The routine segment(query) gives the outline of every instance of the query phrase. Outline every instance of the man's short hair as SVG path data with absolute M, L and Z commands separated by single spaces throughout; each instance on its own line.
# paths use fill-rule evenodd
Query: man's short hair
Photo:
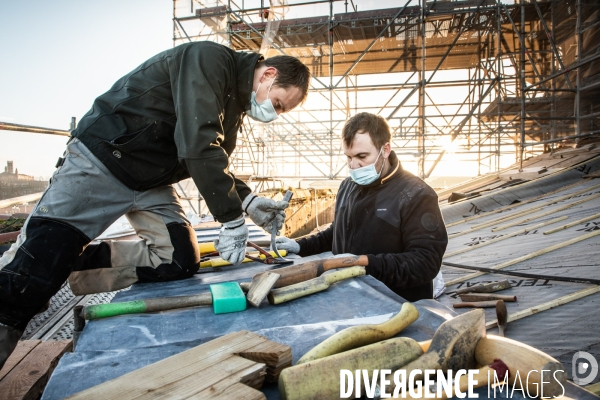
M 376 148 L 380 148 L 387 143 L 391 141 L 391 135 L 389 126 L 386 120 L 382 117 L 374 114 L 363 112 L 351 117 L 345 124 L 342 130 L 342 137 L 347 147 L 350 148 L 355 135 L 360 131 L 368 133 L 372 141 Z
M 279 55 L 266 59 L 263 64 L 269 67 L 273 67 L 278 70 L 278 74 L 273 84 L 286 89 L 293 86 L 300 88 L 302 95 L 301 104 L 306 99 L 310 80 L 310 72 L 307 66 L 295 57 L 284 55 Z

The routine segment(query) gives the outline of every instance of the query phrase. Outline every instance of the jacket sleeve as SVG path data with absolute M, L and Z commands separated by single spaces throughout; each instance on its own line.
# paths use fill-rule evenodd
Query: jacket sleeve
M 179 63 L 171 65 L 172 88 L 177 116 L 177 122 L 174 135 L 180 163 L 187 169 L 193 179 L 213 216 L 220 222 L 226 222 L 239 217 L 242 213 L 241 202 L 234 177 L 228 172 L 229 161 L 227 152 L 221 147 L 225 133 L 222 125 L 225 97 L 235 82 L 235 67 L 233 58 L 228 49 L 216 45 L 210 47 L 190 46 L 184 50 Z
M 304 257 L 325 252 L 332 250 L 333 232 L 333 228 L 334 224 L 332 223 L 328 228 L 316 234 L 309 237 L 303 238 L 296 241 L 300 246 L 300 251 L 298 254 L 299 256 Z
M 368 264 L 366 272 L 390 287 L 399 288 L 408 288 L 421 285 L 433 280 L 440 270 L 442 260 L 448 241 L 447 234 L 438 203 L 437 196 L 431 189 L 430 193 L 424 193 L 413 197 L 407 207 L 401 211 L 401 229 L 404 252 L 368 255 Z

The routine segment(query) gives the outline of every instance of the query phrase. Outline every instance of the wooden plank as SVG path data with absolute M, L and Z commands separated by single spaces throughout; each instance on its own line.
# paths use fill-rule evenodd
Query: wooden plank
M 204 392 L 190 397 L 187 399 L 192 400 L 218 399 L 229 400 L 233 399 L 240 400 L 266 400 L 266 396 L 261 392 L 257 390 L 245 385 L 241 383 L 235 383 L 227 388 L 226 390 L 216 395 L 209 393 Z
M 291 365 L 291 348 L 269 340 L 257 334 L 245 330 L 226 335 L 117 378 L 73 395 L 68 399 L 86 399 L 91 398 L 114 399 L 140 399 L 187 398 L 205 392 L 214 394 L 226 398 L 218 394 L 239 382 L 258 387 L 262 386 L 267 367 L 272 369 L 283 368 L 282 364 Z M 264 360 L 263 364 L 240 356 L 247 351 L 256 359 Z M 257 398 L 252 394 L 247 398 Z
M 504 262 L 491 267 L 489 268 L 497 270 L 505 268 L 533 258 L 570 245 L 596 236 L 600 234 L 600 231 L 594 231 L 563 242 L 558 243 L 540 250 L 538 250 L 515 259 Z M 476 272 L 462 277 L 456 278 L 445 283 L 446 288 L 447 287 L 482 276 L 487 274 L 487 272 Z
M 45 386 L 50 375 L 54 369 L 60 358 L 64 353 L 72 349 L 72 340 L 66 341 L 49 341 L 40 343 L 32 349 L 20 363 L 10 371 L 0 383 L 0 400 L 35 400 L 40 396 Z
M 17 346 L 13 352 L 6 361 L 3 367 L 0 371 L 0 381 L 24 358 L 42 341 L 39 340 L 23 340 L 18 342 Z
M 266 342 L 239 353 L 239 355 L 246 358 L 260 363 L 264 363 L 267 365 L 266 376 L 266 382 L 277 382 L 280 373 L 283 368 L 292 365 L 292 354 L 291 349 L 289 346 L 274 342 Z

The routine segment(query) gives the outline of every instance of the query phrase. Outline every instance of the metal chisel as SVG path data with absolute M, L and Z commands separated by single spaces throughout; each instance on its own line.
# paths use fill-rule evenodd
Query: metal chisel
M 271 234 L 271 247 L 272 249 L 278 257 L 284 261 L 288 261 L 290 260 L 286 260 L 283 256 L 281 256 L 277 249 L 276 244 L 276 237 L 279 232 L 276 224 L 275 221 L 274 222 Z M 284 194 L 283 201 L 289 202 L 293 196 L 293 192 L 289 190 Z

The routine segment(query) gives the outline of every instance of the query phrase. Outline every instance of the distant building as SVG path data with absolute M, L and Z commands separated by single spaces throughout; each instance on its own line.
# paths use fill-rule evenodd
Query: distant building
M 4 172 L 0 173 L 0 181 L 33 181 L 35 177 L 28 175 L 18 173 L 18 169 L 14 169 L 14 165 L 13 161 L 7 161 L 7 166 L 4 167 Z
M 4 172 L 0 173 L 0 199 L 5 199 L 17 197 L 44 191 L 47 186 L 47 181 L 36 181 L 32 175 L 19 174 L 18 169 L 14 168 L 14 161 L 7 161 L 7 164 L 4 169 Z

